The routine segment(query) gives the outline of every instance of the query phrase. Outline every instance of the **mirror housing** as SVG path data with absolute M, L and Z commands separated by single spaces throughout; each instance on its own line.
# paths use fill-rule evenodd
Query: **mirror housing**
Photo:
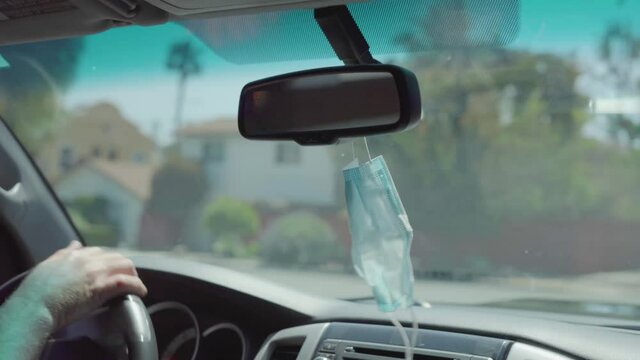
M 302 145 L 323 145 L 336 143 L 343 138 L 360 137 L 402 131 L 415 125 L 422 115 L 420 91 L 417 80 L 413 73 L 399 66 L 374 64 L 332 67 L 295 72 L 251 82 L 242 89 L 239 108 L 238 123 L 240 132 L 245 138 L 255 140 L 292 140 Z

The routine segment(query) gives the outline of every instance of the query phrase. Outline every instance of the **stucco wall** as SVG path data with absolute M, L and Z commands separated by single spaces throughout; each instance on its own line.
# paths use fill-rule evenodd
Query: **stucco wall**
M 122 236 L 118 241 L 119 244 L 130 246 L 136 244 L 138 237 L 138 233 L 140 218 L 142 214 L 144 205 L 141 200 L 137 198 L 131 193 L 113 181 L 91 168 L 82 168 L 70 174 L 55 184 L 55 189 L 59 197 L 64 201 L 70 201 L 78 197 L 87 196 L 102 196 L 110 201 L 110 215 L 118 224 L 122 232 Z

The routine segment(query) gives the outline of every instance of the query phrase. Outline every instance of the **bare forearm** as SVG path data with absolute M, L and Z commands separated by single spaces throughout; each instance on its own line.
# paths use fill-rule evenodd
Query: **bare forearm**
M 83 248 L 79 242 L 73 240 L 67 248 L 59 250 L 34 268 L 11 297 L 0 309 L 0 360 L 8 359 L 17 360 L 34 360 L 39 358 L 48 338 L 52 332 L 88 315 L 108 300 L 124 294 L 146 295 L 147 290 L 138 276 L 133 262 L 121 255 L 105 251 L 99 248 Z
M 46 341 L 51 332 L 53 321 L 49 312 L 45 306 L 36 298 L 32 297 L 18 289 L 14 295 L 6 301 L 4 305 L 0 308 L 0 359 L 33 360 L 38 359 Z

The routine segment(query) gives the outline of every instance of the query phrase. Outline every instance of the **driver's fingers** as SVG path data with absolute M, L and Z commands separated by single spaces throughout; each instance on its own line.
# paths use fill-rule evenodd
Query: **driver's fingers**
M 78 241 L 74 240 L 66 247 L 56 251 L 55 253 L 51 255 L 50 259 L 55 259 L 66 256 L 69 253 L 75 250 L 80 249 L 82 248 L 82 244 Z
M 102 257 L 102 260 L 106 267 L 109 274 L 115 274 L 120 273 L 134 276 L 138 275 L 133 261 L 119 254 L 111 253 L 112 254 L 107 254 Z
M 96 289 L 94 294 L 98 297 L 100 302 L 105 302 L 116 297 L 127 294 L 133 294 L 142 297 L 147 294 L 147 289 L 140 279 L 136 276 L 118 273 L 103 279 Z
M 94 261 L 98 257 L 103 255 L 107 253 L 103 248 L 97 247 L 81 247 L 83 248 L 76 249 L 72 251 L 73 255 L 84 259 L 88 261 Z
M 84 270 L 94 282 L 99 281 L 104 278 L 117 274 L 123 274 L 132 276 L 136 276 L 138 275 L 133 262 L 129 259 L 119 254 L 110 252 L 104 252 L 90 258 L 89 262 L 85 264 Z
M 67 247 L 67 249 L 78 249 L 82 247 L 83 246 L 81 242 L 77 240 L 74 240 L 70 242 L 70 243 Z
M 61 251 L 60 254 L 54 255 L 66 261 L 72 261 L 79 266 L 83 266 L 88 265 L 95 263 L 97 259 L 105 253 L 104 249 L 97 247 L 73 247 L 69 246 Z

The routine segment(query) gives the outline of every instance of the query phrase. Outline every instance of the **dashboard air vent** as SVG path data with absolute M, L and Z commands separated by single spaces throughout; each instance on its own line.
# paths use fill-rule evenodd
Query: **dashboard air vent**
M 343 359 L 348 360 L 356 360 L 356 358 L 349 357 L 348 353 L 363 354 L 383 357 L 390 358 L 405 359 L 405 351 L 400 351 L 376 349 L 358 347 L 354 347 L 356 348 L 351 348 L 345 352 Z M 413 360 L 450 360 L 455 359 L 455 357 L 421 354 L 413 354 Z
M 401 360 L 405 359 L 405 348 L 402 346 L 377 343 L 370 343 L 332 339 L 329 339 L 324 342 L 316 356 L 322 356 L 330 360 L 330 355 L 335 354 L 335 358 L 346 360 Z M 420 347 L 413 347 L 413 360 L 492 360 L 491 358 L 472 354 L 460 353 Z
M 301 349 L 302 345 L 303 344 L 287 345 L 281 344 L 276 346 L 269 358 L 271 360 L 296 360 L 297 357 Z

